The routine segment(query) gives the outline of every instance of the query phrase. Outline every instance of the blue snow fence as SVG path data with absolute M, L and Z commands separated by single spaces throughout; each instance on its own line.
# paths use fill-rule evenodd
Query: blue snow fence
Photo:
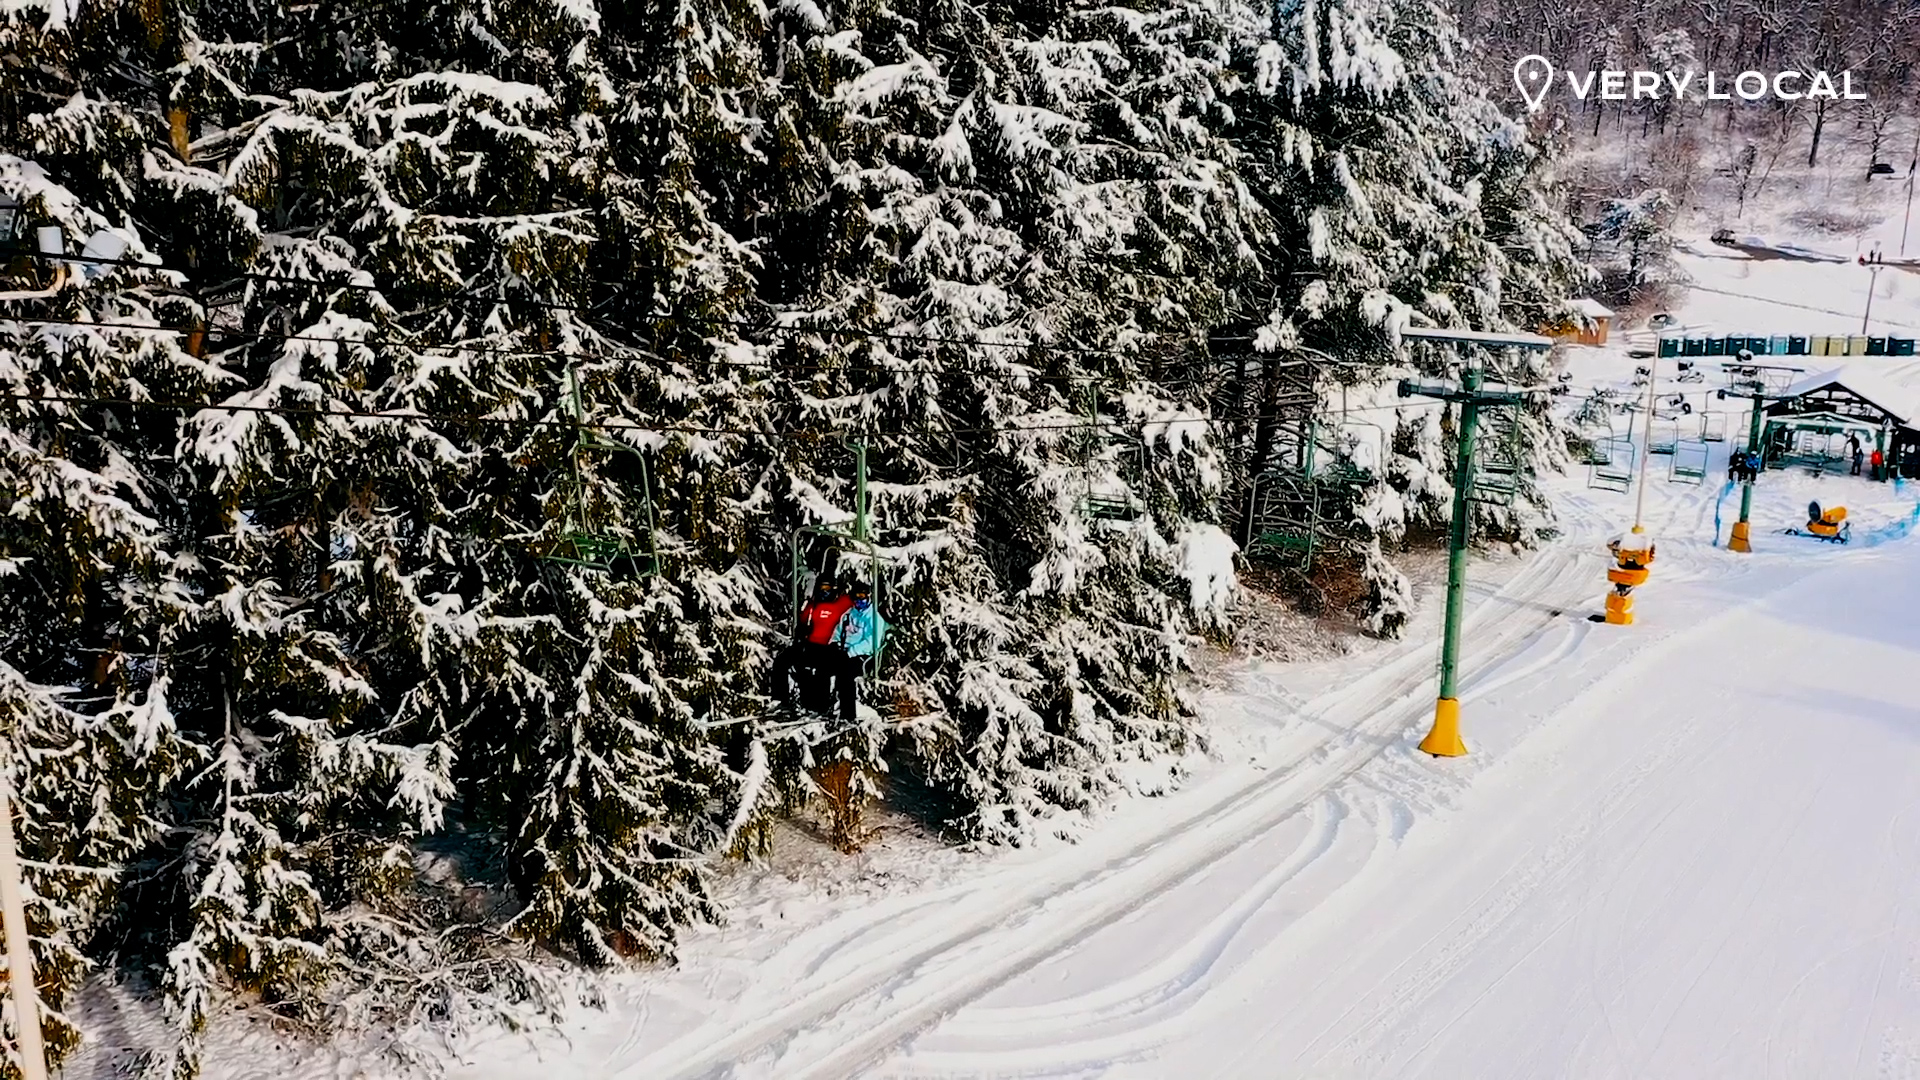
M 1864 544 L 1870 548 L 1876 544 L 1885 544 L 1908 537 L 1916 527 L 1920 527 L 1920 502 L 1914 502 L 1914 507 L 1907 513 L 1907 517 L 1902 517 L 1873 530 L 1864 536 Z M 1907 482 L 1893 476 L 1893 494 L 1900 496 L 1907 494 Z
M 1864 542 L 1868 547 L 1908 537 L 1920 524 L 1920 501 L 1916 501 L 1913 510 L 1904 517 L 1877 528 L 1864 538 Z M 1896 495 L 1905 495 L 1905 486 L 1903 480 L 1896 477 L 1894 481 Z
M 1722 509 L 1727 498 L 1737 485 L 1735 481 L 1729 479 L 1725 484 L 1716 502 L 1714 517 L 1714 524 L 1715 530 L 1713 542 L 1713 546 L 1718 547 L 1720 543 L 1720 534 L 1722 523 Z

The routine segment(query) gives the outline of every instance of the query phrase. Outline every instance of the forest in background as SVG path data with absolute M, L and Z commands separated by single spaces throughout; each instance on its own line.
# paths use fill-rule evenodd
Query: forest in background
M 1871 225 L 1855 204 L 1890 203 L 1867 187 L 1871 184 L 1903 184 L 1920 153 L 1920 9 L 1898 0 L 1713 0 L 1707 3 L 1623 2 L 1570 5 L 1550 0 L 1509 4 L 1467 0 L 1450 7 L 1465 34 L 1479 44 L 1480 75 L 1516 116 L 1522 107 L 1512 82 L 1512 65 L 1522 56 L 1539 53 L 1571 72 L 1605 69 L 1717 72 L 1724 81 L 1744 70 L 1852 72 L 1853 88 L 1868 93 L 1865 101 L 1763 99 L 1755 102 L 1587 101 L 1556 94 L 1530 122 L 1537 128 L 1559 126 L 1569 141 L 1560 173 L 1574 220 L 1588 226 L 1602 218 L 1610 200 L 1635 197 L 1652 188 L 1666 192 L 1667 222 L 1685 221 L 1702 232 L 1748 219 L 1754 203 L 1806 201 L 1792 208 L 1792 224 L 1809 233 L 1853 234 Z

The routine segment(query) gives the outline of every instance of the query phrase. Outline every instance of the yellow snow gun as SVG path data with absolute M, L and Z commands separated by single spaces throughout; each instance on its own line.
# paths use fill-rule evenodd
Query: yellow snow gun
M 1843 507 L 1822 508 L 1818 501 L 1809 502 L 1807 524 L 1801 529 L 1786 529 L 1782 531 L 1788 534 L 1806 536 L 1826 542 L 1844 544 L 1850 542 L 1850 524 L 1847 520 L 1847 510 Z
M 1634 622 L 1632 590 L 1646 583 L 1650 576 L 1650 567 L 1655 555 L 1655 546 L 1650 539 L 1636 533 L 1624 544 L 1619 538 L 1609 543 L 1609 551 L 1616 564 L 1608 569 L 1607 576 L 1613 590 L 1605 598 L 1605 615 L 1591 617 L 1595 620 L 1617 625 L 1630 625 Z

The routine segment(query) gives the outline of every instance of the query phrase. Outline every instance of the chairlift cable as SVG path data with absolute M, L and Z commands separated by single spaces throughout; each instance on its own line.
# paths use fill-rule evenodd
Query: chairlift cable
M 200 411 L 276 415 L 292 417 L 360 419 L 518 427 L 587 428 L 602 432 L 675 433 L 752 436 L 771 435 L 776 441 L 797 438 L 918 438 L 933 434 L 987 434 L 1021 432 L 1086 430 L 1085 420 L 1061 423 L 997 425 L 934 429 L 904 429 L 792 428 L 770 432 L 764 429 L 623 421 L 587 421 L 576 424 L 575 420 L 443 413 L 378 411 L 348 408 L 327 408 L 119 398 L 94 395 L 50 395 L 0 392 L 0 400 L 22 404 L 127 406 L 192 413 Z M 1211 417 L 1183 416 L 1101 423 L 1098 429 L 1126 432 L 1148 427 L 1212 423 Z M 1284 414 L 1250 416 L 1255 421 L 1287 419 Z

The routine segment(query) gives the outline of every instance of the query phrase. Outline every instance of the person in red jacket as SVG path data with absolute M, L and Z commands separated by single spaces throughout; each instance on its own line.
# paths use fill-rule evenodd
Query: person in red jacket
M 841 590 L 839 582 L 829 575 L 823 574 L 816 580 L 814 591 L 803 604 L 793 641 L 777 660 L 774 677 L 774 692 L 782 699 L 789 698 L 789 679 L 798 683 L 800 704 L 806 708 L 826 713 L 830 707 L 829 678 L 838 672 L 843 650 L 833 642 L 833 633 L 841 618 L 852 605 L 852 599 Z

